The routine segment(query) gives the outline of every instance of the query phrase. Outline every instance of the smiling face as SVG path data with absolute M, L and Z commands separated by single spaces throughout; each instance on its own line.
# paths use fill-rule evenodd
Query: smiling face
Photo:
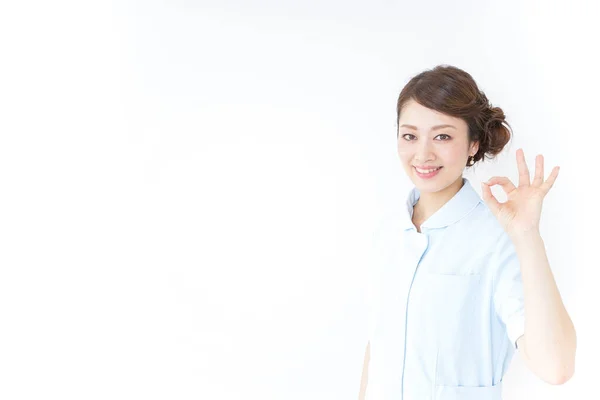
M 432 193 L 442 191 L 452 185 L 462 182 L 462 174 L 469 156 L 475 154 L 478 149 L 478 142 L 469 143 L 467 123 L 462 119 L 449 116 L 423 106 L 411 99 L 403 107 L 400 114 L 397 148 L 402 165 L 407 175 L 421 193 Z

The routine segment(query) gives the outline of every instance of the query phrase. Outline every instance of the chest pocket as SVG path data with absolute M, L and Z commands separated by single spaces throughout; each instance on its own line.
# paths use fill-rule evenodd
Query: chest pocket
M 435 350 L 431 353 L 435 358 L 432 363 L 435 367 L 435 382 L 440 385 L 459 386 L 475 386 L 481 384 L 483 370 L 481 363 L 481 356 L 482 325 L 481 310 L 485 303 L 482 298 L 482 276 L 477 274 L 465 275 L 457 275 L 426 272 L 422 275 L 421 286 L 420 307 L 423 311 L 425 322 L 422 328 L 427 331 Z

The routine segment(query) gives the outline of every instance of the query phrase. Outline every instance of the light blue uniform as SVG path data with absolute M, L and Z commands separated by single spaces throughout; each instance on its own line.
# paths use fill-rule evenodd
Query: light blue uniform
M 422 224 L 420 234 L 411 221 L 413 208 L 420 195 L 418 189 L 412 188 L 406 206 L 396 217 L 387 218 L 376 231 L 374 237 L 368 300 L 370 305 L 369 336 L 371 354 L 366 400 L 500 400 L 502 379 L 516 349 L 516 341 L 524 332 L 524 300 L 519 261 L 512 242 L 498 221 L 467 179 L 463 177 L 463 185 L 457 194 Z

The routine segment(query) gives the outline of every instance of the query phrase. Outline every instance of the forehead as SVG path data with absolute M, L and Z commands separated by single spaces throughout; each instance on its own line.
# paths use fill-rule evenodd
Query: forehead
M 400 115 L 399 125 L 406 124 L 414 125 L 419 129 L 429 130 L 431 126 L 443 124 L 449 124 L 461 129 L 467 129 L 467 125 L 465 121 L 459 118 L 450 116 L 428 108 L 421 105 L 413 100 L 409 100 L 402 108 Z

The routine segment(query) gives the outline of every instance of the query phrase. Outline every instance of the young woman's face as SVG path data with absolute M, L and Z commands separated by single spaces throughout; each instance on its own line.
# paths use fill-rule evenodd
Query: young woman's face
M 402 108 L 398 125 L 399 131 L 397 144 L 398 152 L 403 168 L 416 187 L 422 192 L 437 192 L 444 189 L 461 178 L 469 156 L 475 154 L 479 148 L 477 142 L 469 145 L 468 136 L 468 126 L 464 120 L 446 115 L 425 107 L 411 99 Z M 425 167 L 426 171 L 420 171 L 416 169 Z M 428 173 L 431 169 L 440 168 L 436 171 Z

